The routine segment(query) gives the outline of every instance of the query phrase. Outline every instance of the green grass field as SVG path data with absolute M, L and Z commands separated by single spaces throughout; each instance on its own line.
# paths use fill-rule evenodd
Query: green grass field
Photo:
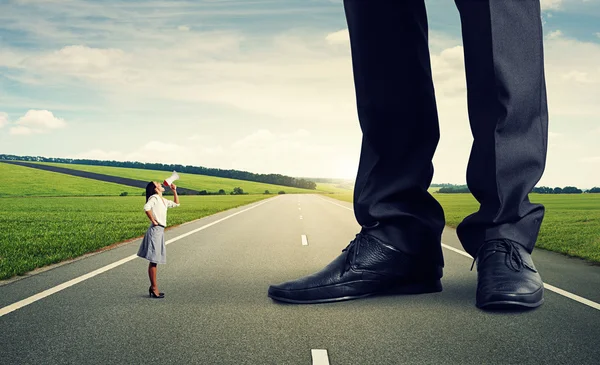
M 569 256 L 581 258 L 594 262 L 600 263 L 600 194 L 562 194 L 552 195 L 530 194 L 530 201 L 544 205 L 546 209 L 545 217 L 541 228 L 536 247 L 558 252 Z M 469 194 L 432 194 L 444 208 L 447 225 L 454 228 L 461 222 L 464 217 L 478 210 L 478 202 Z M 334 194 L 329 196 L 352 203 L 352 193 Z
M 0 191 L 0 197 L 23 196 L 119 196 L 122 192 L 126 192 L 130 195 L 136 195 L 140 196 L 145 191 L 143 189 L 112 183 L 95 180 L 19 166 L 4 163 L 0 163 L 0 176 L 2 176 L 3 185 Z
M 0 197 L 0 280 L 25 273 L 34 269 L 92 252 L 115 243 L 142 236 L 148 226 L 148 221 L 141 208 L 145 199 L 141 196 L 143 189 L 24 167 L 0 163 L 0 173 L 5 178 Z M 538 240 L 538 247 L 600 263 L 600 194 L 554 195 L 530 194 L 530 200 L 546 205 L 546 214 Z M 228 192 L 237 186 L 254 195 L 196 196 L 181 196 L 182 206 L 169 211 L 169 225 L 179 224 L 269 197 L 263 194 L 266 189 L 275 194 L 281 190 L 291 193 L 322 193 L 343 201 L 352 202 L 352 191 L 333 184 L 319 183 L 315 191 L 244 181 L 190 174 L 181 174 L 180 186 L 199 190 L 216 191 L 223 188 Z M 433 194 L 445 210 L 447 225 L 455 228 L 463 218 L 477 209 L 478 204 L 470 194 Z M 161 181 L 169 172 L 96 166 L 53 164 L 83 170 L 137 179 Z M 117 196 L 126 191 L 130 196 Z
M 92 252 L 115 243 L 142 236 L 150 224 L 143 210 L 144 196 L 127 196 L 125 197 L 48 197 L 2 198 L 0 208 L 0 280 L 23 274 L 34 269 Z M 180 196 L 181 207 L 169 209 L 167 224 L 171 226 L 190 221 L 222 211 L 264 199 L 267 195 L 232 195 L 227 196 Z
M 148 221 L 142 210 L 144 189 L 8 164 L 0 163 L 0 173 L 4 178 L 3 188 L 0 192 L 0 226 L 0 280 L 4 279 L 106 247 L 119 242 L 143 235 L 148 225 Z M 331 193 L 348 190 L 339 189 L 333 184 L 321 184 L 317 191 L 244 181 L 190 174 L 180 174 L 179 186 L 215 192 L 222 188 L 229 193 L 235 187 L 241 187 L 250 195 L 237 195 L 181 196 L 182 206 L 169 212 L 169 225 L 179 224 L 269 197 L 263 191 L 268 190 L 274 195 L 283 190 L 287 193 Z M 88 171 L 143 180 L 161 181 L 169 172 L 82 165 L 51 164 Z M 128 196 L 118 196 L 127 191 Z
M 271 194 L 276 194 L 280 191 L 284 191 L 287 193 L 315 193 L 315 190 L 303 189 L 291 187 L 224 178 L 193 174 L 179 173 L 180 179 L 174 183 L 178 186 L 201 191 L 205 190 L 209 192 L 217 192 L 222 189 L 229 193 L 236 187 L 241 187 L 246 193 L 253 194 L 263 194 L 267 189 Z M 162 182 L 164 178 L 170 177 L 171 173 L 166 171 L 150 170 L 127 168 L 104 166 L 81 165 L 56 163 L 39 163 L 42 164 L 56 166 L 78 170 L 140 180 Z
M 546 213 L 541 228 L 536 247 L 542 248 L 595 262 L 600 262 L 600 194 L 562 194 L 552 195 L 530 194 L 530 200 L 535 203 L 541 203 L 546 207 Z M 446 215 L 447 226 L 456 227 L 464 217 L 478 209 L 478 202 L 469 194 L 433 194 L 444 208 Z

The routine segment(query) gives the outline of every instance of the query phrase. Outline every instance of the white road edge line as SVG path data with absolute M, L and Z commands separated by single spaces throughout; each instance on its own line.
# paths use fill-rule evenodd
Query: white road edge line
M 327 350 L 323 349 L 311 349 L 312 361 L 312 365 L 327 365 L 331 364 L 329 362 Z
M 138 257 L 137 255 L 132 255 L 125 258 L 73 279 L 46 290 L 10 305 L 0 308 L 0 317 L 26 306 L 65 289 L 93 277 L 126 263 Z M 171 239 L 164 243 L 167 244 L 174 242 L 202 230 L 242 213 L 255 208 L 272 200 L 270 199 L 240 211 L 210 223 L 186 233 Z
M 595 309 L 600 310 L 600 304 L 585 298 L 551 285 L 544 282 L 544 288 L 551 291 L 568 298 Z M 447 245 L 442 243 L 442 246 L 447 249 L 469 258 L 473 260 L 473 257 L 464 251 Z M 319 198 L 334 205 L 336 205 L 348 210 L 352 211 L 354 210 L 343 205 L 335 203 L 321 197 Z
M 305 235 L 301 235 L 301 241 L 303 246 L 307 246 L 308 244 L 307 236 Z

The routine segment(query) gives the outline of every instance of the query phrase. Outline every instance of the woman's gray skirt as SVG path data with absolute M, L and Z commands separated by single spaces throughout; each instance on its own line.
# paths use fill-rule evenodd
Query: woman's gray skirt
M 166 250 L 164 238 L 164 227 L 160 226 L 150 226 L 147 231 L 139 248 L 137 255 L 148 260 L 153 263 L 160 264 L 166 264 Z

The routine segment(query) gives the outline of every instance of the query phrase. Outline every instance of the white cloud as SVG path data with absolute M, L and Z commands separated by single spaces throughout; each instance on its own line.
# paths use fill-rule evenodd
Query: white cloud
M 327 34 L 326 38 L 325 38 L 328 43 L 333 44 L 349 44 L 349 33 L 348 29 L 344 29 L 331 33 Z
M 9 75 L 25 82 L 91 91 L 103 101 L 108 100 L 107 111 L 119 103 L 142 109 L 152 102 L 199 105 L 192 119 L 201 120 L 204 109 L 234 110 L 236 114 L 223 113 L 220 124 L 231 123 L 233 131 L 241 134 L 227 140 L 217 135 L 209 125 L 192 131 L 200 135 L 182 134 L 179 141 L 155 141 L 120 152 L 110 148 L 88 151 L 89 156 L 181 163 L 264 172 L 329 176 L 340 175 L 335 169 L 344 164 L 344 176 L 352 176 L 352 166 L 356 167 L 360 142 L 347 29 L 325 32 L 304 33 L 296 31 L 272 37 L 254 35 L 250 33 L 189 31 L 189 20 L 157 17 L 150 13 L 141 14 L 134 22 L 108 22 L 104 24 L 89 24 L 82 18 L 71 19 L 68 26 L 88 31 L 83 35 L 40 18 L 30 21 L 26 17 L 18 24 L 6 22 L 11 29 L 24 29 L 49 42 L 33 51 L 6 47 L 0 48 L 0 65 L 12 69 Z M 546 68 L 551 124 L 551 141 L 557 141 L 555 148 L 564 148 L 569 140 L 568 128 L 576 130 L 573 121 L 581 117 L 596 121 L 600 116 L 600 75 L 596 60 L 600 58 L 600 45 L 569 39 L 559 29 L 545 38 Z M 463 53 L 460 40 L 434 30 L 430 34 L 431 59 L 442 134 L 436 157 L 436 181 L 462 183 L 472 139 L 468 122 Z M 64 6 L 82 16 L 98 13 L 113 19 L 126 15 L 130 5 L 124 4 L 111 8 L 93 3 L 70 2 Z M 550 152 L 550 176 L 560 177 L 563 170 L 581 159 L 583 152 L 565 159 L 558 149 Z M 560 10 L 568 6 L 567 1 L 542 1 L 544 10 Z M 582 144 L 593 157 L 600 154 L 596 144 Z M 35 127 L 16 126 L 14 133 L 35 133 Z M 174 3 L 177 11 L 184 12 L 186 3 Z M 302 126 L 307 133 L 293 133 L 294 126 Z M 169 3 L 161 2 L 160 8 L 169 9 Z M 578 176 L 576 171 L 567 175 L 569 179 Z M 14 17 L 0 14 L 0 20 Z M 292 130 L 282 131 L 280 126 L 286 126 Z M 258 122 L 263 118 L 273 124 Z
M 0 128 L 1 128 L 8 124 L 8 114 L 4 112 L 0 112 Z
M 552 39 L 546 39 L 545 44 L 545 60 L 549 107 L 551 117 L 562 116 L 587 116 L 596 118 L 600 117 L 600 106 L 597 102 L 600 98 L 600 69 L 597 64 L 597 60 L 600 59 L 600 45 L 592 42 L 584 42 L 562 37 Z
M 41 133 L 39 132 L 41 131 L 30 128 L 22 126 L 18 126 L 14 127 L 10 127 L 10 134 L 13 135 L 29 135 L 37 133 Z
M 542 10 L 557 10 L 561 9 L 562 4 L 564 0 L 541 0 L 541 6 Z
M 563 36 L 563 32 L 561 30 L 557 30 L 548 34 L 547 38 L 550 39 L 554 39 L 559 38 Z
M 573 70 L 562 74 L 562 78 L 565 80 L 574 81 L 576 82 L 585 84 L 590 83 L 594 83 L 594 82 L 588 74 L 588 73 L 575 70 Z
M 462 46 L 455 46 L 445 49 L 438 53 L 431 54 L 431 58 L 432 70 L 436 93 L 438 97 L 442 97 L 440 101 L 444 102 L 444 97 L 458 97 L 462 98 L 466 97 L 466 84 L 464 68 L 464 55 Z
M 117 49 L 106 49 L 92 48 L 81 45 L 74 45 L 64 47 L 60 50 L 38 56 L 33 56 L 25 59 L 25 64 L 31 68 L 35 68 L 44 70 L 48 72 L 94 78 L 104 78 L 113 76 L 112 70 L 121 67 L 128 61 L 127 56 L 124 51 Z
M 26 114 L 15 122 L 15 126 L 10 128 L 10 134 L 17 135 L 26 135 L 44 133 L 48 132 L 53 129 L 58 129 L 66 127 L 66 123 L 64 119 L 55 117 L 52 112 L 45 110 L 29 110 Z

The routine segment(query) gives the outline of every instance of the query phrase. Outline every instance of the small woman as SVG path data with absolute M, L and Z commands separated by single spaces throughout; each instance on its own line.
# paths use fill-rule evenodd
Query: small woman
M 166 251 L 164 237 L 164 230 L 166 226 L 167 209 L 180 206 L 179 200 L 175 184 L 170 185 L 174 195 L 174 202 L 163 198 L 162 194 L 165 190 L 158 182 L 150 182 L 146 187 L 146 203 L 144 207 L 145 212 L 151 222 L 151 225 L 146 232 L 137 254 L 138 256 L 149 260 L 148 273 L 150 281 L 149 296 L 152 298 L 164 298 L 164 293 L 158 292 L 157 279 L 157 264 L 166 264 Z

